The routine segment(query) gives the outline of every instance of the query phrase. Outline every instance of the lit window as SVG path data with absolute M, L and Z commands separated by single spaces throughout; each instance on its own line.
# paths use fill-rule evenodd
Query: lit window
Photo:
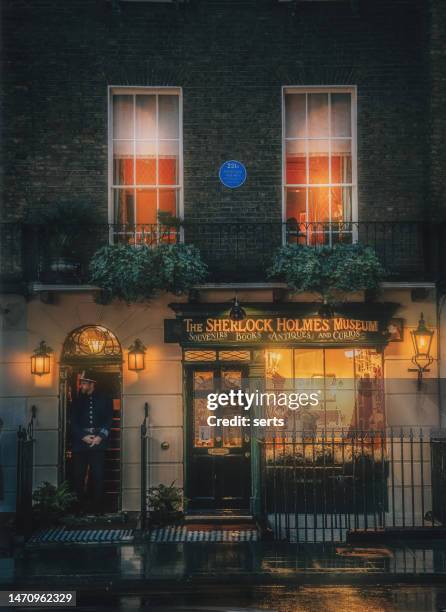
M 355 122 L 355 90 L 351 88 L 313 88 L 309 89 L 287 88 L 284 94 L 284 175 L 283 179 L 285 219 L 288 225 L 288 231 L 300 242 L 311 244 L 331 244 L 339 240 L 350 241 L 354 238 L 352 222 L 356 220 Z
M 117 227 L 115 234 L 120 231 L 119 227 L 133 226 L 135 235 L 147 242 L 156 235 L 159 239 L 158 224 L 160 213 L 173 217 L 180 216 L 181 180 L 181 127 L 180 90 L 167 88 L 165 90 L 145 88 L 143 89 L 113 89 L 111 99 L 111 131 L 112 163 L 111 176 L 112 184 L 111 193 L 113 216 L 113 222 Z

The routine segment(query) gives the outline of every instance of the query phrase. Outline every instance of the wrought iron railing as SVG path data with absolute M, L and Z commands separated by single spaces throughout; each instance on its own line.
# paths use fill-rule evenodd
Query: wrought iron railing
M 315 247 L 357 242 L 370 246 L 375 250 L 386 271 L 387 278 L 397 280 L 437 280 L 445 275 L 441 264 L 445 259 L 445 225 L 413 222 L 304 223 L 258 222 L 206 222 L 189 220 L 180 224 L 168 225 L 99 224 L 86 226 L 64 227 L 63 231 L 70 234 L 71 247 L 67 248 L 55 230 L 42 225 L 15 224 L 7 223 L 1 225 L 1 241 L 0 274 L 3 282 L 10 281 L 81 284 L 89 282 L 89 262 L 94 252 L 101 246 L 112 243 L 153 246 L 157 244 L 183 242 L 196 245 L 210 270 L 209 282 L 239 281 L 263 281 L 276 249 L 283 244 L 306 244 Z
M 433 529 L 445 526 L 446 480 L 446 432 L 430 432 L 406 428 L 398 430 L 390 429 L 384 431 L 358 431 L 335 429 L 316 432 L 295 432 L 287 436 L 267 438 L 262 445 L 262 507 L 276 538 L 291 541 L 344 541 L 351 532 L 381 531 L 387 529 Z
M 34 421 L 36 417 L 36 407 L 32 405 L 30 421 L 26 427 L 19 426 L 17 433 L 17 474 L 16 505 L 16 528 L 17 532 L 27 538 L 31 534 L 32 526 L 32 498 L 33 488 L 34 448 Z

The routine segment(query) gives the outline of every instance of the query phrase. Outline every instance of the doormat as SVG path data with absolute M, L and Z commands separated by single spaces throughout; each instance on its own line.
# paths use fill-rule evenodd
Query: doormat
M 68 530 L 64 527 L 59 528 L 46 529 L 39 531 L 31 536 L 27 543 L 29 544 L 46 543 L 109 543 L 132 542 L 134 538 L 134 530 L 130 529 L 100 529 Z
M 157 528 L 150 531 L 148 541 L 157 543 L 164 542 L 252 542 L 258 540 L 258 532 L 254 529 L 239 530 L 233 529 L 222 529 L 196 530 L 184 526 Z

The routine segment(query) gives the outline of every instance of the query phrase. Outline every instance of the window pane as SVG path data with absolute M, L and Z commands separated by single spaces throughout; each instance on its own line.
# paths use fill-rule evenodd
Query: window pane
M 306 137 L 306 123 L 305 119 L 306 115 L 306 94 L 287 94 L 285 97 L 285 115 L 286 137 L 302 138 Z
M 159 209 L 160 211 L 168 213 L 173 216 L 177 216 L 178 207 L 177 203 L 178 195 L 178 190 L 170 189 L 159 189 Z
M 331 183 L 351 183 L 352 181 L 351 143 L 351 140 L 331 140 L 331 170 L 332 172 Z
M 307 184 L 306 167 L 306 140 L 295 140 L 286 142 L 286 184 Z
M 340 222 L 351 223 L 352 219 L 352 191 L 351 187 L 333 187 L 331 190 L 331 198 L 332 220 L 334 222 Z M 351 230 L 351 226 L 343 229 L 346 230 Z
M 354 382 L 353 351 L 348 351 L 341 349 L 325 349 L 325 397 L 326 427 L 330 428 L 335 427 L 349 427 L 354 416 L 355 401 Z
M 179 101 L 178 96 L 166 95 L 161 95 L 158 97 L 159 111 L 159 129 L 158 138 L 161 139 L 179 138 Z
M 308 94 L 308 122 L 309 138 L 328 137 L 328 94 L 322 93 Z
M 328 140 L 308 140 L 309 156 L 309 182 L 313 184 L 325 184 L 329 183 L 329 171 L 328 144 Z
M 131 139 L 134 137 L 133 130 L 133 96 L 127 95 L 117 95 L 113 97 L 113 138 L 118 139 Z
M 115 185 L 130 185 L 134 184 L 133 144 L 133 141 L 114 141 L 113 145 L 114 149 L 114 163 L 113 180 Z
M 136 143 L 136 183 L 140 185 L 156 185 L 156 141 L 143 141 Z
M 273 389 L 278 390 L 293 389 L 292 368 L 292 349 L 279 349 L 265 350 L 265 357 L 266 389 Z
M 136 220 L 137 224 L 156 224 L 157 220 L 157 197 L 156 190 L 136 189 Z
M 178 147 L 179 149 L 178 141 L 160 141 L 159 144 L 158 173 L 159 171 L 158 182 L 161 185 L 174 185 L 178 184 Z
M 286 191 L 286 221 L 296 221 L 296 224 L 305 223 L 306 219 L 306 188 L 295 189 L 289 188 Z
M 136 134 L 135 132 L 136 139 L 156 139 L 156 96 L 152 95 L 137 95 L 136 98 Z
M 311 188 L 308 190 L 309 208 L 309 221 L 313 224 L 311 229 L 315 233 L 321 232 L 328 229 L 324 223 L 329 221 L 329 188 L 321 187 L 323 188 Z M 322 240 L 322 236 L 320 236 L 317 241 Z
M 324 426 L 324 409 L 323 392 L 324 362 L 322 349 L 296 349 L 294 352 L 294 364 L 295 368 L 294 375 L 296 382 L 295 387 L 298 392 L 317 393 L 321 402 L 316 406 L 302 406 L 297 413 L 296 427 L 298 430 L 313 431 Z
M 334 137 L 351 136 L 351 94 L 341 93 L 338 94 L 333 93 L 331 96 L 331 136 Z
M 355 367 L 357 394 L 357 417 L 356 428 L 363 430 L 379 430 L 385 428 L 385 414 L 383 382 L 382 361 L 382 356 L 373 349 L 355 349 Z
M 134 189 L 116 189 L 114 192 L 114 224 L 134 224 Z

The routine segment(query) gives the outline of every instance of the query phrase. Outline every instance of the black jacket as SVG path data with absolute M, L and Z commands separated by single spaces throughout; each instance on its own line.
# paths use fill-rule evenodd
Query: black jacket
M 111 399 L 94 392 L 90 396 L 81 394 L 73 401 L 71 409 L 72 449 L 76 451 L 90 450 L 89 445 L 81 439 L 89 433 L 86 429 L 95 429 L 94 435 L 99 435 L 102 439 L 101 443 L 91 448 L 91 450 L 104 450 L 107 448 L 110 435 L 113 417 L 113 404 Z

